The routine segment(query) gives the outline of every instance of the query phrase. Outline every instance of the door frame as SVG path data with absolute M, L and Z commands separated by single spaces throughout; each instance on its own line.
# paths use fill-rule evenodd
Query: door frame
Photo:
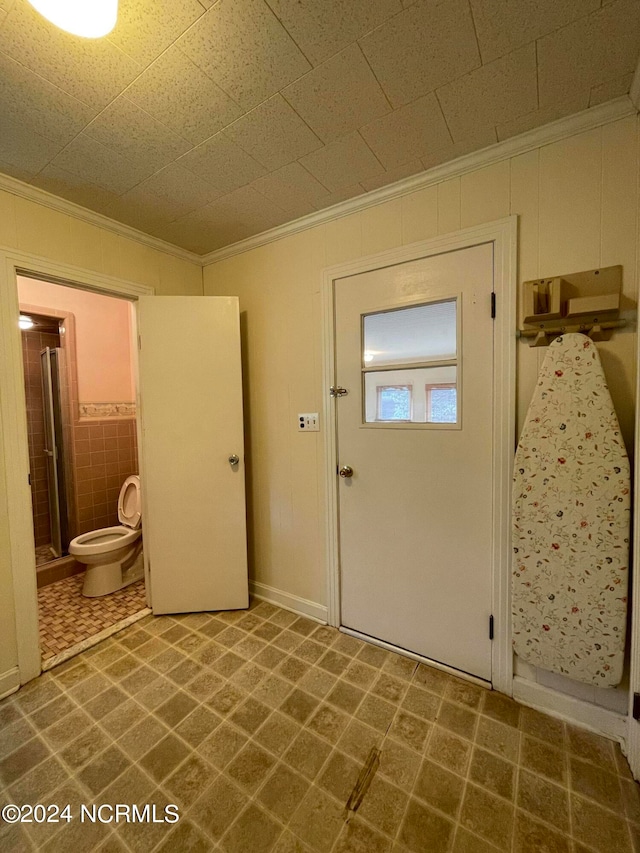
M 25 474 L 29 469 L 27 422 L 20 331 L 15 321 L 19 313 L 17 276 L 22 274 L 106 295 L 125 297 L 135 301 L 140 295 L 154 295 L 156 288 L 5 247 L 0 247 L 0 389 L 0 416 L 1 434 L 0 443 L 6 467 L 5 476 L 9 538 L 7 549 L 12 580 L 17 652 L 17 678 L 15 684 L 1 685 L 0 695 L 38 676 L 41 671 L 41 656 L 39 644 L 37 595 L 33 524 L 30 492 Z
M 631 610 L 630 637 L 630 669 L 629 700 L 627 721 L 626 742 L 623 746 L 634 778 L 640 781 L 640 721 L 634 719 L 634 694 L 640 692 L 640 618 L 636 618 L 640 611 L 640 575 L 638 571 L 638 561 L 640 553 L 640 411 L 637 407 L 635 427 L 635 456 L 633 469 L 633 501 L 634 507 L 632 519 L 633 535 L 630 545 L 630 567 L 633 573 L 628 580 L 632 587 L 632 594 L 629 604 Z M 636 389 L 636 400 L 640 400 L 640 370 L 637 370 Z M 640 338 L 639 336 L 636 351 L 636 366 L 640 368 Z
M 510 574 L 511 552 L 511 494 L 516 416 L 516 316 L 518 216 L 513 216 L 360 258 L 327 268 L 323 272 L 322 292 L 323 336 L 323 414 L 325 425 L 326 490 L 327 502 L 325 538 L 328 618 L 329 625 L 340 627 L 339 514 L 337 471 L 337 402 L 327 391 L 336 383 L 335 336 L 335 282 L 339 279 L 402 263 L 491 242 L 494 246 L 494 290 L 496 294 L 497 310 L 494 327 L 493 470 L 492 496 L 493 512 L 492 548 L 492 610 L 494 617 L 494 639 L 492 647 L 492 683 L 494 688 L 510 696 L 513 690 L 513 656 L 511 648 L 511 593 Z

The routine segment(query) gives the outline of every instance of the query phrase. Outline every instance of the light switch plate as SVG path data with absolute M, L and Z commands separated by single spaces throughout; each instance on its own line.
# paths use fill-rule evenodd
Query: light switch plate
M 298 430 L 306 432 L 319 431 L 319 413 L 302 413 L 298 415 Z

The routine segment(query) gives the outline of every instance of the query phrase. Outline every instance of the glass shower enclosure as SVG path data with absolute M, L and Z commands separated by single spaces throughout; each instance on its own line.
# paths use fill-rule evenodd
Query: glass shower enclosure
M 70 409 L 68 395 L 67 375 L 64 350 L 59 347 L 54 348 L 46 347 L 40 353 L 44 415 L 45 445 L 44 452 L 46 459 L 51 531 L 51 548 L 56 558 L 66 555 L 71 536 L 70 514 L 68 509 L 72 506 L 69 493 L 72 483 L 69 454 L 68 429 Z

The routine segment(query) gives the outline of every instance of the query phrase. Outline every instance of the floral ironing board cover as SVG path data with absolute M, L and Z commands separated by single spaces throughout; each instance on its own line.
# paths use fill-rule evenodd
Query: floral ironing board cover
M 626 627 L 630 521 L 630 467 L 619 426 L 595 344 L 583 334 L 566 334 L 554 340 L 548 348 L 516 453 L 514 473 L 512 541 L 513 549 L 512 581 L 513 645 L 515 653 L 524 661 L 585 683 L 606 687 L 618 684 L 622 677 Z

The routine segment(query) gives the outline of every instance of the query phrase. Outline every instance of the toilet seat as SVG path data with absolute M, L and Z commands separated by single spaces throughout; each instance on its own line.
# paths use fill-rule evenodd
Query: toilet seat
M 139 528 L 141 523 L 140 479 L 138 475 L 131 475 L 126 479 L 121 488 L 118 500 L 118 518 L 121 524 L 134 530 Z
M 140 530 L 122 526 L 115 526 L 99 529 L 83 534 L 73 539 L 69 546 L 69 553 L 77 557 L 82 561 L 82 557 L 100 554 L 107 554 L 122 548 L 127 547 L 138 539 L 142 535 Z
M 69 544 L 69 553 L 81 561 L 84 556 L 88 557 L 103 554 L 108 554 L 131 545 L 141 536 L 141 528 L 140 479 L 138 475 L 131 475 L 126 479 L 121 488 L 118 500 L 118 515 L 121 525 L 98 529 L 77 536 Z

